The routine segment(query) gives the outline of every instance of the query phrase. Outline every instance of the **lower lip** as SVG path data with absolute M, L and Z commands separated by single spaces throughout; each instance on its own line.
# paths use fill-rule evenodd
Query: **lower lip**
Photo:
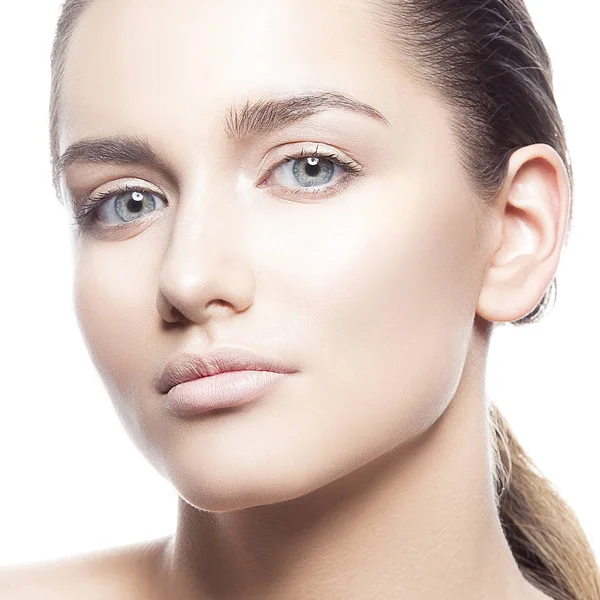
M 211 376 L 204 377 L 176 385 L 167 392 L 165 399 L 167 411 L 179 416 L 194 416 L 212 410 L 236 406 L 257 400 L 270 391 L 285 378 L 287 374 L 270 371 L 259 371 L 243 370 L 241 371 L 230 371 Z

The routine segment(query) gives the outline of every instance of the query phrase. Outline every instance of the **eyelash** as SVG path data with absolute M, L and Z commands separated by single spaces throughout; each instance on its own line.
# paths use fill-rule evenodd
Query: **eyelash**
M 98 209 L 103 202 L 114 197 L 126 192 L 131 192 L 150 193 L 157 196 L 159 195 L 146 187 L 134 184 L 128 184 L 122 185 L 118 184 L 114 188 L 86 198 L 81 208 L 74 216 L 74 224 L 82 230 L 89 230 L 97 228 Z M 123 223 L 119 225 L 104 226 L 105 229 L 115 230 L 130 226 L 141 219 L 136 220 Z
M 310 157 L 322 158 L 328 160 L 342 168 L 346 172 L 336 183 L 313 189 L 309 187 L 300 187 L 286 193 L 292 195 L 303 193 L 315 197 L 334 193 L 342 188 L 351 178 L 361 176 L 363 167 L 354 161 L 344 159 L 336 153 L 329 153 L 319 152 L 318 148 L 313 152 L 306 153 L 304 148 L 299 152 L 289 155 L 270 168 L 262 179 L 259 186 L 263 187 L 262 182 L 268 180 L 274 171 L 281 166 L 294 160 Z M 149 193 L 155 196 L 161 196 L 149 188 L 134 184 L 127 184 L 123 185 L 117 185 L 112 189 L 86 198 L 81 208 L 74 216 L 74 225 L 82 230 L 89 230 L 98 228 L 97 221 L 99 207 L 105 201 L 126 192 L 132 192 Z M 111 225 L 102 227 L 112 231 L 132 226 L 143 220 L 143 217 L 117 225 Z

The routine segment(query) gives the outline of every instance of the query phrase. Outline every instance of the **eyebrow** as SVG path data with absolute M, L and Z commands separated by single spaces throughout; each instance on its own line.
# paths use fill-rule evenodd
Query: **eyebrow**
M 316 91 L 303 94 L 256 100 L 252 102 L 248 101 L 239 112 L 235 106 L 230 107 L 226 119 L 226 132 L 229 137 L 238 140 L 253 135 L 269 133 L 292 123 L 308 117 L 316 113 L 331 109 L 339 109 L 350 110 L 378 120 L 389 126 L 388 120 L 375 108 L 340 92 Z
M 390 127 L 389 121 L 375 108 L 340 92 L 318 91 L 294 95 L 248 101 L 239 111 L 233 104 L 227 111 L 225 119 L 225 132 L 229 138 L 238 141 L 250 136 L 270 133 L 322 111 L 333 109 L 350 110 L 370 117 Z M 167 166 L 144 137 L 132 135 L 115 136 L 85 139 L 76 142 L 69 146 L 56 162 L 56 179 L 71 165 L 78 162 L 94 162 L 124 165 L 136 164 L 143 165 L 168 172 Z

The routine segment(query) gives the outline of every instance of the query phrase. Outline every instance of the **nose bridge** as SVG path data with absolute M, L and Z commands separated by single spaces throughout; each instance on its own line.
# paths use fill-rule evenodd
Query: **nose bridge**
M 247 302 L 247 277 L 240 277 L 239 272 L 245 261 L 241 239 L 241 213 L 234 186 L 223 178 L 211 178 L 210 182 L 205 180 L 181 189 L 172 230 L 160 270 L 159 291 L 160 301 L 165 301 L 190 319 L 197 320 L 203 319 L 201 313 L 214 301 L 232 304 Z
M 231 181 L 224 176 L 198 180 L 192 184 L 182 188 L 178 203 L 173 231 L 169 246 L 169 252 L 176 253 L 179 246 L 191 246 L 200 249 L 200 246 L 215 247 L 215 244 L 227 245 L 239 226 L 239 210 L 236 210 L 236 191 Z M 212 258 L 206 253 L 206 258 Z

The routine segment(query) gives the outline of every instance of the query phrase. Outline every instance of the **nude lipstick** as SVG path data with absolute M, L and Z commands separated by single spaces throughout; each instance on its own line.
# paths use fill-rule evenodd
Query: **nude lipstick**
M 172 414 L 183 417 L 195 416 L 211 410 L 236 406 L 258 400 L 276 387 L 288 376 L 297 370 L 275 359 L 260 356 L 252 351 L 237 347 L 221 347 L 203 356 L 188 353 L 180 354 L 166 364 L 157 383 L 158 391 L 164 395 L 165 408 Z

